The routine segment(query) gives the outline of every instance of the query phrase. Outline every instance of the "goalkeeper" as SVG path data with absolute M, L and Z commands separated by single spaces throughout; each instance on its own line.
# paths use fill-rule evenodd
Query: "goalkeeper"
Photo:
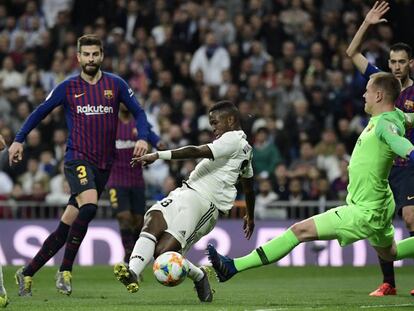
M 377 252 L 379 256 L 385 260 L 392 261 L 414 256 L 414 237 L 406 239 L 396 243 L 394 239 L 394 229 L 392 222 L 395 206 L 393 196 L 388 183 L 388 177 L 394 159 L 397 155 L 414 161 L 414 146 L 404 136 L 406 126 L 411 127 L 411 115 L 406 115 L 393 105 L 400 92 L 401 86 L 399 81 L 390 73 L 374 73 L 370 78 L 364 95 L 366 112 L 372 116 L 369 123 L 359 137 L 353 151 L 348 169 L 349 175 L 348 195 L 346 199 L 346 205 L 335 208 L 297 223 L 290 227 L 287 231 L 264 244 L 246 256 L 233 259 L 219 254 L 211 243 L 207 248 L 208 255 L 218 277 L 221 282 L 226 281 L 239 272 L 278 261 L 290 252 L 299 244 L 303 242 L 318 240 L 330 240 L 337 239 L 342 247 L 362 239 L 367 239 Z

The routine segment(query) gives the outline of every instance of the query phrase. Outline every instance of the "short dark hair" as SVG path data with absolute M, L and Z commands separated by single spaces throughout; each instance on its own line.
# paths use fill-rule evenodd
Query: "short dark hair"
M 390 51 L 405 51 L 407 54 L 409 59 L 413 58 L 412 57 L 412 50 L 411 46 L 407 44 L 402 42 L 399 42 L 394 44 L 390 47 Z
M 98 36 L 91 34 L 86 34 L 88 35 L 84 35 L 78 38 L 77 43 L 77 51 L 80 52 L 81 52 L 81 47 L 84 46 L 90 46 L 95 45 L 100 47 L 100 51 L 103 52 L 103 44 L 101 40 Z
M 236 117 L 236 118 L 238 122 L 240 118 L 239 115 L 239 110 L 231 101 L 225 100 L 215 103 L 209 110 L 209 114 L 215 111 L 225 112 L 224 113 L 230 114 Z
M 372 74 L 369 78 L 373 80 L 372 85 L 375 87 L 382 89 L 387 97 L 388 97 L 393 104 L 397 99 L 401 91 L 401 84 L 399 80 L 391 73 L 381 72 L 377 72 L 379 73 Z

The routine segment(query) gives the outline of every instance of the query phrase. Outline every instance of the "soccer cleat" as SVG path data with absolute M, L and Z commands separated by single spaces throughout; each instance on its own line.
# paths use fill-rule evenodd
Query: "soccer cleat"
M 59 293 L 67 295 L 71 295 L 72 291 L 72 276 L 71 271 L 58 271 L 55 276 L 56 282 L 56 287 Z
M 232 277 L 238 272 L 236 268 L 233 259 L 226 256 L 220 255 L 212 244 L 208 244 L 207 248 L 207 252 L 208 258 L 212 265 L 216 273 L 217 279 L 218 277 L 219 282 L 224 282 L 228 280 Z
M 397 293 L 396 288 L 392 286 L 388 283 L 382 283 L 377 289 L 369 294 L 369 296 L 379 297 L 383 296 L 392 295 L 396 295 Z
M 202 270 L 204 274 L 203 278 L 199 281 L 194 281 L 195 289 L 197 293 L 198 297 L 201 302 L 211 302 L 213 299 L 213 292 L 210 286 L 208 272 L 207 268 L 203 267 L 199 268 Z
M 410 295 L 413 296 L 414 296 L 414 289 L 410 291 Z
M 114 274 L 117 279 L 124 285 L 125 285 L 128 291 L 128 292 L 133 293 L 137 292 L 139 290 L 139 286 L 138 279 L 136 275 L 133 271 L 129 269 L 127 265 L 123 263 L 119 263 L 114 266 Z
M 24 267 L 22 267 L 16 271 L 15 275 L 15 279 L 16 283 L 18 286 L 18 295 L 21 296 L 32 296 L 32 290 L 31 292 L 32 282 L 32 277 L 23 275 L 23 271 Z
M 0 308 L 4 308 L 9 304 L 9 300 L 6 293 L 0 292 Z

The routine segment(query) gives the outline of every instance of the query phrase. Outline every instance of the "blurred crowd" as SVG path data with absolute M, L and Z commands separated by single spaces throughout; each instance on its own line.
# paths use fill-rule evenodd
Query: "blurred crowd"
M 68 76 L 79 72 L 76 56 L 76 40 L 81 34 L 96 33 L 105 44 L 103 69 L 118 74 L 128 82 L 147 113 L 148 118 L 169 148 L 211 142 L 212 136 L 206 112 L 218 100 L 227 99 L 236 103 L 240 110 L 243 127 L 254 149 L 253 165 L 257 179 L 257 215 L 270 202 L 277 200 L 296 202 L 324 198 L 328 200 L 342 200 L 346 197 L 347 166 L 355 141 L 367 122 L 362 96 L 364 89 L 363 79 L 344 52 L 373 2 L 360 0 L 207 0 L 203 1 L 155 0 L 5 0 L 0 2 L 0 130 L 9 145 L 27 116 L 40 104 L 54 87 Z M 62 173 L 62 161 L 67 133 L 61 107 L 56 109 L 27 138 L 24 161 L 16 167 L 9 168 L 6 153 L 0 155 L 0 199 L 45 201 L 54 204 L 65 204 L 70 191 Z M 386 71 L 389 46 L 399 40 L 413 45 L 412 31 L 414 20 L 410 15 L 414 10 L 413 1 L 393 1 L 387 23 L 377 26 L 363 43 L 363 51 L 371 63 Z M 162 197 L 187 177 L 195 165 L 194 161 L 174 162 L 159 161 L 144 172 L 150 200 Z

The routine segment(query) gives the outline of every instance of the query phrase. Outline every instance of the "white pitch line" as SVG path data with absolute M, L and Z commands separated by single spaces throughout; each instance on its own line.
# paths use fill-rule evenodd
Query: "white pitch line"
M 376 305 L 364 306 L 360 306 L 360 308 L 365 308 L 363 309 L 372 308 L 379 308 L 396 307 L 413 307 L 414 305 L 414 304 L 390 304 L 388 305 Z

